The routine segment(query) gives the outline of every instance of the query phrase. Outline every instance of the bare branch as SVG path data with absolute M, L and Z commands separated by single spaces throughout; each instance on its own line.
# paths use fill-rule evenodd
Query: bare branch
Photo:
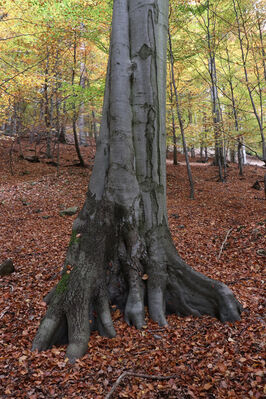
M 4 82 L 0 84 L 0 88 L 1 88 L 8 82 L 14 79 L 18 76 L 24 73 L 29 70 L 33 69 L 33 68 L 41 63 L 47 59 L 47 56 L 35 64 L 30 66 L 22 71 L 20 72 L 19 72 L 10 78 L 7 79 L 3 81 Z
M 34 33 L 32 34 L 19 34 L 17 35 L 4 38 L 0 38 L 0 41 L 5 41 L 17 38 L 28 36 L 36 36 L 36 34 Z

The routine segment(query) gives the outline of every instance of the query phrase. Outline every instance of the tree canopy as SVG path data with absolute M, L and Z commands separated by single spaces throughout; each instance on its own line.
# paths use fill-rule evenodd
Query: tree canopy
M 0 37 L 1 56 L 0 61 L 0 124 L 12 125 L 14 114 L 21 116 L 20 132 L 34 125 L 37 134 L 45 123 L 41 110 L 44 99 L 46 84 L 49 109 L 57 106 L 60 118 L 70 120 L 73 110 L 73 103 L 77 105 L 84 104 L 83 113 L 88 114 L 93 110 L 100 116 L 103 94 L 110 30 L 112 3 L 108 1 L 79 0 L 49 1 L 16 1 L 6 0 L 1 2 Z M 214 147 L 214 131 L 211 94 L 211 78 L 209 68 L 210 55 L 215 58 L 216 75 L 215 82 L 218 94 L 220 119 L 219 124 L 219 138 L 225 153 L 235 148 L 239 139 L 248 146 L 250 151 L 262 157 L 263 125 L 263 89 L 265 82 L 265 66 L 263 42 L 264 38 L 263 22 L 264 18 L 263 3 L 258 1 L 235 0 L 203 1 L 171 0 L 170 5 L 170 23 L 176 80 L 181 103 L 181 110 L 188 146 L 193 147 Z M 168 124 L 169 144 L 172 144 L 170 111 Z M 86 85 L 81 85 L 82 65 L 85 70 Z M 55 116 L 51 115 L 51 124 L 55 127 Z M 74 67 L 75 71 L 74 82 L 71 82 Z M 73 52 L 76 45 L 75 63 Z M 170 93 L 170 72 L 168 88 Z M 239 123 L 236 130 L 236 117 Z M 167 106 L 170 110 L 170 99 Z

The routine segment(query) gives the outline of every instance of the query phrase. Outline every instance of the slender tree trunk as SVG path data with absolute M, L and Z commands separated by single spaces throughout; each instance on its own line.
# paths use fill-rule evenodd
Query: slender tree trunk
M 94 110 L 92 110 L 92 120 L 93 132 L 93 136 L 95 141 L 95 145 L 97 141 L 97 134 L 96 119 Z
M 168 29 L 169 43 L 170 58 L 171 70 L 171 78 L 174 90 L 176 107 L 178 119 L 181 133 L 183 145 L 183 149 L 185 156 L 188 177 L 189 181 L 190 189 L 190 198 L 194 200 L 194 184 L 190 165 L 187 148 L 185 134 L 183 122 L 180 110 L 179 102 L 179 98 L 175 81 L 174 66 L 174 62 L 172 49 L 172 45 L 170 32 Z
M 85 129 L 85 119 L 84 112 L 85 110 L 84 103 L 83 100 L 80 106 L 78 121 L 79 139 L 80 146 L 81 145 L 87 146 L 88 144 L 88 134 Z M 81 45 L 81 49 L 84 53 L 84 59 L 82 63 L 81 61 L 80 72 L 80 85 L 84 90 L 86 86 L 86 70 L 87 72 L 86 65 L 86 56 L 85 45 L 83 42 Z
M 15 101 L 13 107 L 12 127 L 12 131 L 11 134 L 12 136 L 16 136 L 17 132 L 17 127 L 18 111 L 17 113 L 18 109 L 18 106 Z
M 45 71 L 44 92 L 44 118 L 46 130 L 46 155 L 48 159 L 52 158 L 51 147 L 51 123 L 49 105 L 49 95 L 48 91 L 49 87 L 48 79 L 49 69 L 49 54 L 48 54 L 46 62 Z
M 243 164 L 242 147 L 242 143 L 240 138 L 238 138 L 238 143 L 237 150 L 238 158 L 239 174 L 241 176 L 243 176 Z
M 64 115 L 63 117 L 61 117 L 60 108 L 62 105 L 62 101 L 60 98 L 59 94 L 59 90 L 61 86 L 60 79 L 61 75 L 59 71 L 59 65 L 60 61 L 59 56 L 59 49 L 56 54 L 56 63 L 55 67 L 56 69 L 55 76 L 56 74 L 55 91 L 55 108 L 56 112 L 55 119 L 55 125 L 57 140 L 57 168 L 59 168 L 59 158 L 60 152 L 59 143 L 66 143 L 66 141 L 64 131 L 62 128 L 64 124 L 61 118 L 64 119 Z M 65 114 L 65 112 L 62 113 Z M 59 169 L 58 172 L 59 174 Z
M 176 165 L 178 164 L 177 155 L 177 139 L 176 135 L 175 118 L 173 106 L 173 84 L 171 79 L 170 84 L 170 92 L 171 110 L 172 124 L 173 142 L 173 164 Z
M 73 108 L 72 124 L 74 140 L 75 147 L 77 155 L 79 160 L 80 166 L 84 167 L 85 165 L 82 155 L 80 151 L 79 143 L 76 125 L 77 125 L 78 114 L 76 109 L 74 87 L 75 79 L 76 59 L 77 47 L 76 32 L 74 35 L 74 39 L 73 60 L 72 78 L 73 98 L 73 105 L 72 110 Z
M 257 10 L 256 16 L 257 18 L 257 22 L 259 33 L 260 42 L 261 48 L 262 61 L 264 73 L 264 79 L 266 82 L 266 67 L 265 60 L 266 56 L 264 46 L 263 39 L 263 35 L 262 30 L 263 30 L 262 26 L 264 21 L 262 17 L 262 21 L 258 12 Z
M 84 205 L 73 225 L 72 235 L 61 279 L 57 285 L 47 296 L 48 309 L 34 340 L 33 349 L 43 350 L 62 342 L 65 336 L 68 343 L 67 356 L 72 362 L 86 352 L 91 329 L 97 328 L 101 334 L 113 337 L 115 333 L 110 312 L 110 303 L 122 308 L 126 322 L 140 328 L 144 325 L 144 307 L 146 302 L 151 318 L 161 325 L 166 325 L 165 309 L 183 315 L 194 315 L 209 314 L 224 320 L 239 320 L 241 307 L 228 287 L 193 270 L 178 256 L 169 232 L 166 209 L 165 114 L 166 59 L 168 4 L 166 0 L 134 1 L 114 0 L 112 32 L 101 129 L 94 167 Z
M 204 140 L 206 144 L 207 138 L 207 133 L 208 129 L 207 122 L 206 112 L 203 112 L 203 118 L 204 134 Z M 204 148 L 204 155 L 206 161 L 208 158 L 208 149 L 205 143 Z
M 229 74 L 229 84 L 231 96 L 232 107 L 234 119 L 235 128 L 236 132 L 239 132 L 239 127 L 236 103 L 233 84 L 230 57 L 229 52 L 227 44 L 226 46 L 227 62 Z M 243 159 L 242 142 L 241 137 L 238 136 L 237 140 L 238 142 L 237 150 L 238 158 L 239 175 L 243 177 Z
M 219 172 L 219 177 L 220 181 L 223 181 L 222 166 L 224 161 L 223 157 L 223 153 L 221 133 L 221 113 L 219 103 L 218 91 L 217 82 L 216 65 L 215 44 L 212 39 L 213 36 L 211 30 L 211 15 L 210 2 L 211 1 L 207 0 L 207 22 L 206 26 L 207 32 L 207 40 L 209 56 L 208 63 L 210 79 L 211 79 L 211 90 L 212 110 L 214 131 L 215 145 L 215 154 L 214 165 L 218 166 Z
M 235 163 L 236 161 L 236 157 L 235 146 L 234 143 L 232 148 L 231 146 L 230 153 L 230 162 Z
M 66 104 L 64 100 L 63 105 L 63 111 L 61 117 L 60 125 L 59 138 L 59 142 L 65 144 L 66 142 Z
M 193 121 L 192 107 L 191 98 L 191 94 L 189 91 L 188 100 L 188 121 L 189 125 L 192 125 Z M 194 145 L 193 143 L 190 149 L 191 157 L 191 158 L 195 158 L 196 156 Z

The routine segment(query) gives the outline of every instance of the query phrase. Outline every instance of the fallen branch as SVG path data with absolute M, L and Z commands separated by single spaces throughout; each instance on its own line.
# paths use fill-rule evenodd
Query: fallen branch
M 232 228 L 228 230 L 224 240 L 221 246 L 219 254 L 217 259 L 219 260 L 221 256 L 223 250 L 229 236 L 233 229 L 234 228 Z
M 150 375 L 142 374 L 131 372 L 125 371 L 119 376 L 113 385 L 111 390 L 110 391 L 105 397 L 104 399 L 110 399 L 115 390 L 119 385 L 124 378 L 128 376 L 132 376 L 140 378 L 144 378 L 149 379 L 162 381 L 165 380 L 169 380 L 177 377 L 177 375 L 165 376 Z

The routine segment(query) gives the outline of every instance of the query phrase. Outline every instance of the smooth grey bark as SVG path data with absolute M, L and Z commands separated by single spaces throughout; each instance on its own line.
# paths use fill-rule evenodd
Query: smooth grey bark
M 100 334 L 111 337 L 115 335 L 110 309 L 110 303 L 122 309 L 126 322 L 140 329 L 144 323 L 144 303 L 148 307 L 150 317 L 161 325 L 166 325 L 166 310 L 182 315 L 194 315 L 209 314 L 225 321 L 239 320 L 241 306 L 228 287 L 195 271 L 185 264 L 178 255 L 172 241 L 167 222 L 166 199 L 165 114 L 166 60 L 168 5 L 167 0 L 114 0 L 112 32 L 100 137 L 98 142 L 95 163 L 84 205 L 75 221 L 61 279 L 57 285 L 46 297 L 48 308 L 33 342 L 33 349 L 43 350 L 65 341 L 68 345 L 66 356 L 73 362 L 86 352 L 91 329 L 97 328 Z

